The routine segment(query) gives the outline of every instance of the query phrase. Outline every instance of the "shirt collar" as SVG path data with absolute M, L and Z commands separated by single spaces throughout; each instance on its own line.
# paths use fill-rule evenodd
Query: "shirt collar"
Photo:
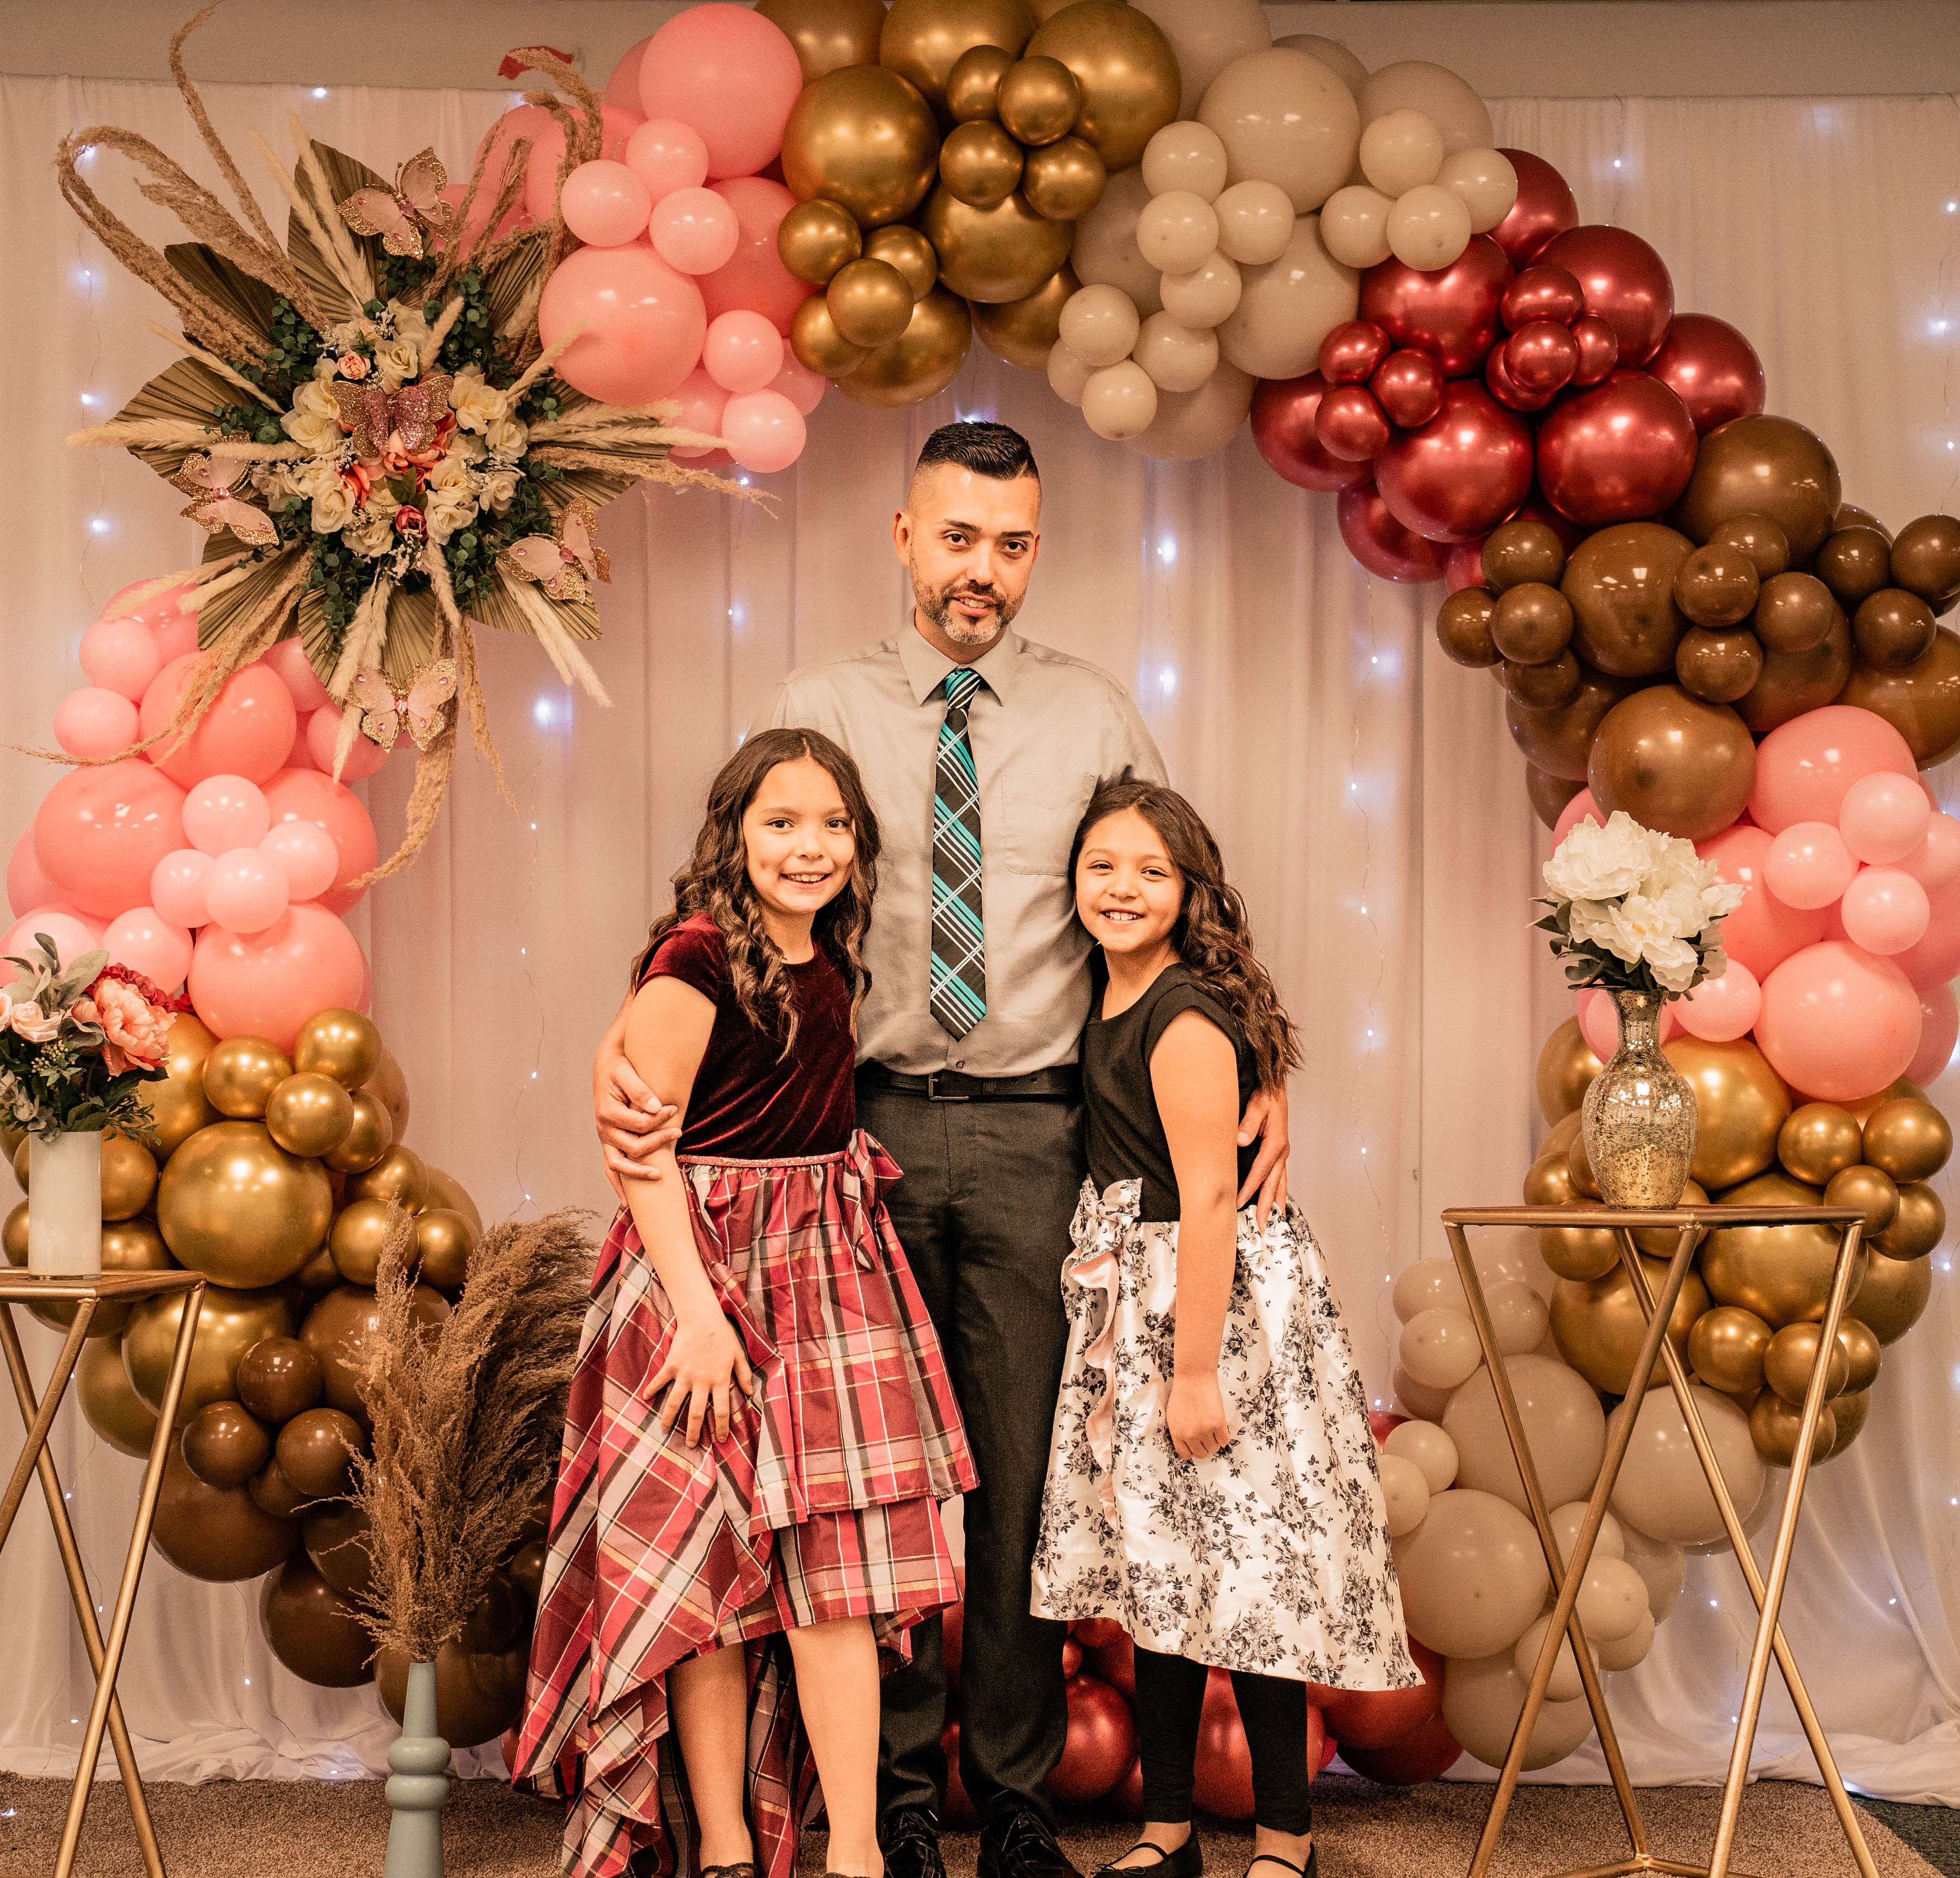
M 1023 644 L 1010 629 L 1003 633 L 993 646 L 978 660 L 956 663 L 931 645 L 909 619 L 899 635 L 898 649 L 902 666 L 917 702 L 921 705 L 943 687 L 948 672 L 961 668 L 974 670 L 1003 704 L 1010 702 Z

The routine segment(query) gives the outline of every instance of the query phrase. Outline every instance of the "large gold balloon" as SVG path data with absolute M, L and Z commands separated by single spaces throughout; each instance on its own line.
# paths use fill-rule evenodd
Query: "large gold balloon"
M 369 1425 L 359 1384 L 368 1338 L 377 1333 L 379 1310 L 374 1292 L 365 1288 L 344 1284 L 323 1297 L 309 1310 L 299 1332 L 301 1340 L 320 1365 L 327 1404 Z M 426 1326 L 438 1324 L 450 1315 L 450 1304 L 431 1288 L 418 1284 L 414 1289 L 412 1308 L 416 1321 Z
M 366 1434 L 359 1424 L 342 1411 L 324 1406 L 311 1408 L 292 1418 L 278 1432 L 275 1453 L 280 1472 L 308 1500 L 342 1498 L 352 1489 L 354 1459 L 369 1452 Z
M 361 1088 L 378 1069 L 383 1052 L 379 1030 L 368 1017 L 352 1010 L 336 1008 L 320 1012 L 300 1026 L 293 1050 L 293 1069 L 300 1073 L 325 1075 L 339 1081 L 350 1091 Z
M 920 403 L 944 390 L 958 374 L 970 348 L 972 322 L 966 301 L 941 286 L 915 305 L 910 324 L 903 336 L 872 352 L 857 369 L 838 381 L 839 389 L 852 401 L 872 408 L 896 409 Z
M 1747 1039 L 1712 1042 L 1681 1033 L 1662 1046 L 1664 1055 L 1693 1085 L 1699 1119 L 1691 1176 L 1711 1194 L 1748 1179 L 1772 1165 L 1781 1126 L 1792 1112 L 1790 1092 L 1758 1049 Z
M 1952 1128 L 1944 1115 L 1933 1104 L 1923 1100 L 1894 1098 L 1881 1103 L 1865 1120 L 1863 1137 L 1863 1158 L 1900 1182 L 1927 1180 L 1940 1170 L 1951 1155 L 1953 1139 Z
M 1575 1197 L 1567 1155 L 1563 1152 L 1541 1157 L 1528 1170 L 1522 1184 L 1522 1199 L 1529 1205 L 1563 1206 L 1572 1203 Z
M 1824 1199 L 1828 1205 L 1859 1207 L 1864 1213 L 1863 1237 L 1866 1243 L 1873 1243 L 1892 1225 L 1899 1214 L 1901 1189 L 1888 1175 L 1873 1167 L 1862 1163 L 1841 1170 L 1826 1185 Z M 1894 1256 L 1907 1256 L 1895 1251 Z
M 833 380 L 840 380 L 858 369 L 869 355 L 866 349 L 851 343 L 838 332 L 824 294 L 813 294 L 801 301 L 793 314 L 790 336 L 791 349 L 798 361 L 808 370 Z
M 877 62 L 879 41 L 885 15 L 884 0 L 756 0 L 756 12 L 781 29 L 797 50 L 805 86 L 840 67 L 874 65 Z
M 286 1055 L 263 1038 L 237 1035 L 216 1045 L 205 1058 L 204 1081 L 205 1097 L 221 1115 L 234 1119 L 254 1119 L 262 1117 L 274 1089 L 293 1073 L 293 1065 Z
M 831 279 L 826 298 L 832 320 L 841 336 L 850 343 L 868 351 L 899 336 L 908 325 L 914 304 L 908 283 L 896 269 L 882 261 L 866 257 L 848 263 Z
M 147 1220 L 132 1219 L 104 1224 L 100 1237 L 100 1264 L 104 1272 L 169 1270 L 176 1265 L 156 1227 Z M 132 1306 L 126 1303 L 98 1303 L 89 1330 L 90 1338 L 119 1336 L 126 1327 Z M 79 1307 L 72 1302 L 32 1302 L 29 1307 L 33 1316 L 50 1327 L 66 1330 Z
M 1817 1323 L 1804 1323 L 1787 1326 L 1775 1332 L 1764 1355 L 1764 1379 L 1771 1389 L 1790 1405 L 1801 1406 L 1816 1367 L 1822 1330 Z M 1848 1351 L 1834 1342 L 1825 1380 L 1826 1398 L 1843 1394 L 1848 1383 L 1850 1369 Z
M 1847 1358 L 1846 1393 L 1854 1393 L 1868 1389 L 1876 1380 L 1881 1367 L 1882 1345 L 1867 1324 L 1847 1314 L 1841 1322 L 1838 1342 Z
M 1013 56 L 1001 46 L 983 44 L 969 47 L 955 62 L 947 79 L 944 113 L 956 124 L 998 118 L 1000 88 L 1007 72 L 1017 63 Z
M 428 1195 L 425 1211 L 441 1208 L 458 1213 L 468 1222 L 475 1237 L 480 1237 L 483 1229 L 481 1213 L 469 1193 L 455 1178 L 432 1165 L 428 1165 Z
M 1588 668 L 1582 668 L 1580 689 L 1566 705 L 1545 708 L 1529 707 L 1507 690 L 1506 702 L 1506 724 L 1515 743 L 1532 765 L 1558 778 L 1583 782 L 1588 780 L 1589 755 L 1599 726 L 1614 706 L 1635 689 L 1635 680 L 1611 677 Z
M 1083 102 L 1081 87 L 1070 68 L 1052 56 L 1036 56 L 1019 61 L 1002 79 L 998 97 L 998 111 L 1002 126 L 1020 142 L 1036 148 L 1052 144 L 1068 134 L 1076 123 Z
M 1687 1361 L 1697 1377 L 1713 1387 L 1734 1396 L 1759 1389 L 1764 1381 L 1764 1363 L 1774 1332 L 1762 1319 L 1740 1307 L 1723 1305 L 1705 1311 L 1691 1326 L 1687 1345 Z
M 1107 170 L 1100 157 L 1083 139 L 1070 136 L 1027 154 L 1022 183 L 1023 195 L 1037 213 L 1052 221 L 1073 222 L 1089 212 L 1099 201 L 1107 184 Z
M 1780 524 L 1788 538 L 1792 564 L 1806 562 L 1825 540 L 1842 497 L 1841 478 L 1831 454 L 1818 437 L 1790 419 L 1770 415 L 1742 417 L 1717 427 L 1700 438 L 1693 476 L 1669 519 L 1698 542 L 1705 542 L 1717 524 L 1742 513 L 1766 515 Z
M 185 1428 L 181 1440 L 184 1459 L 193 1473 L 208 1485 L 224 1489 L 247 1486 L 272 1453 L 272 1431 L 236 1401 L 224 1400 L 207 1403 Z
M 9 1264 L 17 1267 L 25 1267 L 28 1260 L 29 1202 L 24 1198 L 9 1211 L 0 1230 L 0 1242 Z
M 1552 1334 L 1562 1356 L 1596 1387 L 1619 1396 L 1628 1393 L 1647 1323 L 1623 1266 L 1586 1284 L 1562 1279 L 1552 1294 L 1550 1307 Z M 1709 1308 L 1709 1293 L 1691 1270 L 1682 1284 L 1666 1335 L 1678 1354 L 1684 1358 L 1693 1323 Z M 1642 1266 L 1652 1293 L 1658 1298 L 1669 1269 L 1665 1261 L 1642 1258 Z M 1656 1355 L 1646 1386 L 1656 1386 L 1666 1381 L 1665 1363 Z
M 1932 1261 L 1925 1259 L 1895 1259 L 1875 1250 L 1869 1253 L 1866 1273 L 1849 1307 L 1852 1315 L 1868 1326 L 1881 1345 L 1889 1345 L 1905 1334 L 1923 1314 L 1930 1297 L 1932 1279 Z
M 1025 45 L 1026 56 L 1057 59 L 1074 74 L 1083 100 L 1073 128 L 1096 148 L 1112 172 L 1138 161 L 1151 136 L 1177 117 L 1183 83 L 1176 55 L 1162 30 L 1147 14 L 1118 0 L 1079 0 L 1045 21 Z
M 781 161 L 787 186 L 800 202 L 820 198 L 840 205 L 866 228 L 899 221 L 922 201 L 936 174 L 938 132 L 932 108 L 918 88 L 898 72 L 877 66 L 850 66 L 832 72 L 806 87 L 794 106 L 785 127 Z
M 1023 300 L 999 304 L 978 304 L 972 307 L 975 329 L 983 343 L 998 356 L 1029 371 L 1045 371 L 1050 352 L 1058 339 L 1060 308 L 1081 285 L 1072 268 L 1064 266 L 1050 281 Z
M 266 1125 L 273 1140 L 288 1153 L 303 1157 L 321 1157 L 341 1146 L 354 1126 L 354 1099 L 341 1082 L 318 1073 L 296 1073 L 278 1084 L 266 1107 Z
M 1713 1298 L 1748 1310 L 1777 1329 L 1799 1322 L 1821 1320 L 1825 1309 L 1838 1250 L 1839 1230 L 1828 1224 L 1728 1227 L 1711 1232 L 1700 1254 L 1700 1269 Z M 1720 1195 L 1722 1203 L 1742 1205 L 1816 1206 L 1822 1202 L 1818 1190 L 1780 1173 L 1767 1173 Z M 1855 1306 L 1869 1255 L 1861 1244 L 1855 1258 L 1849 1294 Z
M 310 1684 L 330 1688 L 356 1687 L 372 1679 L 373 1641 L 354 1602 L 328 1584 L 304 1553 L 296 1553 L 266 1579 L 259 1600 L 261 1626 L 273 1654 L 285 1667 Z
M 334 1219 L 329 1241 L 332 1261 L 341 1277 L 348 1282 L 372 1288 L 375 1284 L 379 1264 L 390 1231 L 397 1221 L 408 1217 L 404 1209 L 390 1200 L 376 1197 L 351 1199 Z
M 318 1161 L 291 1156 L 275 1141 L 262 1122 L 226 1120 L 202 1131 L 177 1151 L 164 1169 L 158 1198 L 158 1221 L 164 1239 L 178 1261 L 221 1284 L 236 1288 L 276 1284 L 294 1275 L 324 1241 L 332 1213 L 332 1195 L 326 1172 Z
M 388 1110 L 375 1095 L 365 1089 L 355 1092 L 352 1098 L 353 1118 L 345 1137 L 339 1144 L 321 1157 L 324 1166 L 336 1174 L 355 1175 L 367 1171 L 383 1157 L 396 1138 Z
M 1586 1089 L 1604 1068 L 1587 1042 L 1576 1017 L 1563 1021 L 1546 1040 L 1538 1059 L 1535 1084 L 1537 1098 L 1542 1116 L 1548 1124 L 1555 1124 L 1564 1116 L 1578 1111 Z
M 1823 1458 L 1828 1461 L 1849 1446 L 1864 1426 L 1869 1412 L 1871 1393 L 1869 1389 L 1841 1395 L 1830 1405 L 1834 1420 L 1834 1440 Z
M 404 1139 L 409 1127 L 410 1106 L 406 1075 L 393 1055 L 384 1049 L 375 1068 L 361 1088 L 380 1102 L 390 1117 L 395 1139 Z
M 1652 1227 L 1633 1229 L 1632 1236 L 1637 1247 L 1648 1256 L 1665 1260 L 1671 1259 L 1679 1242 L 1679 1229 L 1673 1227 Z M 1675 1204 L 1682 1207 L 1707 1205 L 1708 1195 L 1697 1183 L 1689 1179 Z M 1698 1247 L 1707 1235 L 1705 1228 L 1695 1230 L 1693 1241 Z
M 939 158 L 940 176 L 945 187 L 962 202 L 975 208 L 989 208 L 1006 199 L 1020 185 L 1025 158 L 1020 146 L 1000 125 L 985 119 L 956 126 L 941 143 Z
M 1580 1109 L 1575 1108 L 1552 1124 L 1537 1152 L 1538 1159 L 1567 1154 L 1573 1141 L 1583 1132 L 1583 1117 Z
M 906 281 L 915 304 L 924 299 L 937 282 L 939 260 L 928 240 L 917 230 L 908 226 L 892 225 L 873 231 L 865 239 L 864 250 L 866 257 L 880 260 L 896 269 Z
M 345 1189 L 348 1204 L 362 1199 L 389 1200 L 412 1213 L 419 1211 L 428 1198 L 428 1180 L 426 1166 L 414 1151 L 398 1145 L 391 1147 L 373 1167 L 348 1179 Z
M 1574 1195 L 1583 1201 L 1598 1204 L 1604 1198 L 1590 1165 L 1589 1157 L 1583 1130 L 1567 1144 L 1567 1159 L 1569 1176 Z
M 1604 1278 L 1619 1265 L 1619 1252 L 1613 1232 L 1606 1228 L 1550 1227 L 1540 1229 L 1538 1237 L 1541 1254 L 1548 1268 L 1562 1279 L 1580 1284 Z M 1572 1204 L 1588 1205 L 1595 1203 L 1579 1200 Z
M 789 272 L 800 279 L 819 286 L 826 285 L 839 269 L 862 255 L 863 235 L 853 217 L 838 205 L 818 199 L 799 204 L 786 212 L 778 229 L 778 254 Z
M 922 226 L 940 258 L 940 280 L 944 287 L 969 300 L 998 304 L 1023 299 L 1052 277 L 1069 257 L 1073 230 L 1038 215 L 1017 193 L 988 208 L 976 208 L 961 202 L 943 185 L 934 192 L 925 211 Z M 1102 0 L 1081 0 L 1083 4 L 1101 4 Z
M 179 1447 L 173 1444 L 169 1455 L 152 1531 L 152 1543 L 171 1563 L 189 1576 L 216 1583 L 256 1578 L 283 1560 L 298 1542 L 301 1529 L 297 1520 L 272 1517 L 262 1510 L 246 1488 L 221 1489 L 205 1485 L 188 1466 Z
M 323 1376 L 316 1357 L 296 1338 L 288 1335 L 266 1338 L 250 1348 L 239 1362 L 236 1378 L 239 1399 L 252 1413 L 271 1424 L 281 1424 L 316 1405 L 322 1399 Z
M 1946 1221 L 1944 1205 L 1936 1190 L 1923 1183 L 1911 1182 L 1898 1187 L 1896 1217 L 1872 1241 L 1874 1250 L 1897 1261 L 1920 1259 L 1933 1250 L 1943 1235 Z M 1877 1179 L 1888 1178 L 1873 1170 Z
M 1686 536 L 1656 523 L 1635 522 L 1607 527 L 1587 536 L 1570 555 L 1559 587 L 1573 613 L 1572 648 L 1580 658 L 1600 671 L 1622 676 L 1656 675 L 1673 667 L 1677 645 L 1689 623 L 1674 601 L 1677 576 L 1694 550 Z
M 101 1147 L 101 1216 L 105 1221 L 120 1221 L 131 1219 L 148 1206 L 158 1185 L 158 1164 L 146 1147 L 126 1136 L 113 1132 L 106 1133 Z
M 124 1366 L 120 1339 L 86 1342 L 76 1367 L 75 1388 L 82 1414 L 93 1431 L 119 1453 L 147 1458 L 157 1426 L 157 1413 L 142 1401 L 131 1385 Z
M 1774 1465 L 1789 1466 L 1793 1459 L 1801 1428 L 1801 1412 L 1781 1399 L 1773 1389 L 1765 1388 L 1754 1402 L 1749 1412 L 1750 1433 L 1758 1452 Z M 1823 1405 L 1814 1432 L 1810 1456 L 1812 1466 L 1826 1456 L 1831 1450 L 1835 1435 L 1835 1418 L 1830 1404 Z
M 1812 1101 L 1796 1108 L 1785 1121 L 1777 1138 L 1774 1154 L 1785 1170 L 1795 1178 L 1813 1185 L 1824 1186 L 1837 1173 L 1860 1162 L 1863 1151 L 1860 1125 L 1848 1110 L 1834 1103 Z
M 415 1219 L 418 1275 L 422 1281 L 448 1294 L 461 1289 L 466 1277 L 469 1258 L 478 1235 L 463 1214 L 442 1208 L 427 1208 Z
M 959 59 L 973 46 L 992 46 L 1018 55 L 1034 30 L 1035 21 L 1025 0 L 895 0 L 885 18 L 880 37 L 879 63 L 908 78 L 937 110 L 946 107 L 947 82 Z
M 295 1328 L 292 1306 L 283 1289 L 238 1290 L 212 1284 L 205 1290 L 175 1424 L 182 1428 L 207 1402 L 237 1397 L 237 1372 L 244 1353 L 265 1337 L 291 1337 Z M 123 1360 L 131 1386 L 153 1414 L 160 1413 L 186 1294 L 178 1293 L 142 1300 L 132 1307 L 130 1320 L 122 1341 Z
M 218 1040 L 196 1017 L 184 1013 L 176 1017 L 171 1024 L 164 1062 L 165 1080 L 139 1084 L 137 1095 L 148 1113 L 154 1138 L 145 1144 L 161 1163 L 189 1135 L 219 1118 L 203 1092 L 203 1069 L 207 1057 Z
M 1643 826 L 1692 841 L 1704 840 L 1731 825 L 1746 806 L 1755 782 L 1755 747 L 1748 728 L 1733 709 L 1696 698 L 1676 684 L 1643 688 L 1613 707 L 1600 724 L 1589 759 L 1588 785 L 1595 799 L 1606 813 L 1624 810 Z

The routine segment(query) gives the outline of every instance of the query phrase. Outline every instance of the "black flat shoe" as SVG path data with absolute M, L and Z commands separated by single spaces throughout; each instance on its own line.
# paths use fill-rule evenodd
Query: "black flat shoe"
M 1316 1878 L 1317 1848 L 1310 1846 L 1307 1860 L 1303 1867 L 1274 1854 L 1258 1854 L 1252 1860 L 1246 1869 L 1246 1878 L 1249 1878 L 1253 1868 L 1262 1864 L 1274 1864 L 1297 1875 L 1297 1878 Z
M 1115 1861 L 1099 1867 L 1094 1878 L 1201 1878 L 1204 1867 L 1201 1845 L 1195 1830 L 1179 1847 L 1169 1852 L 1153 1841 L 1141 1839 L 1121 1857 L 1126 1858 L 1138 1850 L 1150 1850 L 1160 1854 L 1156 1862 L 1142 1866 L 1125 1865 Z
M 940 1845 L 940 1820 L 936 1813 L 923 1806 L 908 1806 L 895 1808 L 879 1822 L 879 1841 L 884 1858 L 886 1878 L 947 1878 Z

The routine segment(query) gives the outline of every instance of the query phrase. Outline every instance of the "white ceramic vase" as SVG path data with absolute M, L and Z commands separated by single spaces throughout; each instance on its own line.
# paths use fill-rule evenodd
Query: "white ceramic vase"
M 34 1276 L 97 1276 L 101 1266 L 101 1131 L 30 1137 L 28 1271 Z

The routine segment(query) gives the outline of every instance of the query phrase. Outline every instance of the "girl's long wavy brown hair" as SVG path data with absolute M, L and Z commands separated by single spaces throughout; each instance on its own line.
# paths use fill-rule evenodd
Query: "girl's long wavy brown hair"
M 1195 977 L 1219 996 L 1239 1022 L 1253 1055 L 1262 1087 L 1277 1090 L 1301 1059 L 1297 1030 L 1280 1001 L 1273 981 L 1254 953 L 1245 901 L 1225 877 L 1221 853 L 1210 830 L 1188 801 L 1166 786 L 1128 781 L 1104 785 L 1096 792 L 1077 831 L 1069 861 L 1071 883 L 1089 834 L 1099 821 L 1131 810 L 1142 816 L 1163 841 L 1169 858 L 1182 879 L 1183 899 L 1171 941 L 1179 960 Z
M 749 870 L 743 821 L 769 772 L 779 764 L 808 759 L 820 765 L 835 781 L 851 825 L 855 847 L 853 867 L 844 886 L 815 916 L 813 937 L 843 973 L 851 994 L 852 1034 L 871 977 L 861 956 L 876 887 L 880 832 L 854 761 L 839 745 L 814 729 L 772 728 L 752 735 L 721 768 L 710 785 L 705 818 L 688 861 L 672 879 L 674 907 L 654 921 L 632 970 L 632 984 L 638 986 L 660 941 L 676 925 L 705 912 L 724 937 L 737 1004 L 752 1024 L 782 1039 L 783 1057 L 794 1048 L 799 1021 L 786 963 L 766 929 Z

